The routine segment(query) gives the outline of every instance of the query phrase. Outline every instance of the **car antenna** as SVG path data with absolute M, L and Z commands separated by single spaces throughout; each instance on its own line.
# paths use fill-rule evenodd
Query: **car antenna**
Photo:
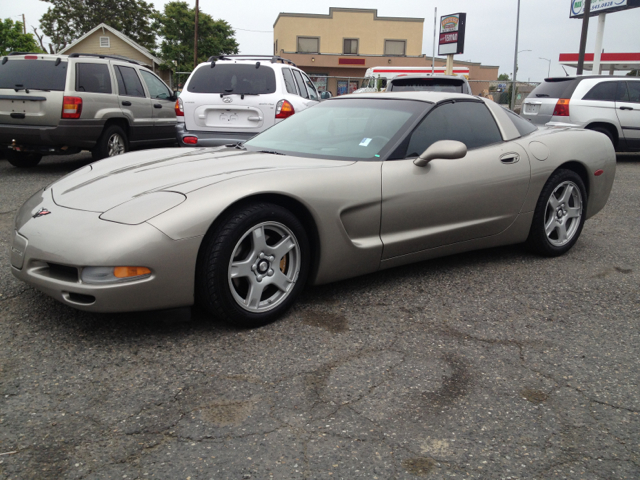
M 564 67 L 564 66 L 561 65 L 561 67 L 564 71 L 566 75 L 566 76 L 570 76 L 569 75 Z

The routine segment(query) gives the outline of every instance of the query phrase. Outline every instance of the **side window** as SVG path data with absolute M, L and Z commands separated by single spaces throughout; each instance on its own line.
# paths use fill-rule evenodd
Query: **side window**
M 145 97 L 143 86 L 134 68 L 121 66 L 115 66 L 116 76 L 118 80 L 119 94 L 124 96 Z
M 300 95 L 305 98 L 308 98 L 308 93 L 303 80 L 302 76 L 298 70 L 293 70 L 292 72 L 295 78 L 296 83 L 300 92 Z
M 416 127 L 409 140 L 405 157 L 418 156 L 434 143 L 441 140 L 455 140 L 464 143 L 468 149 L 478 148 L 495 143 L 502 142 L 502 137 L 494 118 L 484 104 L 476 102 L 457 102 L 443 104 L 430 111 L 423 121 Z
M 298 94 L 293 76 L 290 69 L 288 68 L 283 68 L 282 71 L 287 92 L 293 94 Z
M 143 70 L 139 70 L 146 84 L 150 94 L 150 97 L 156 99 L 169 99 L 172 95 L 170 91 L 166 86 L 160 79 L 150 72 Z
M 109 69 L 106 64 L 82 63 L 76 63 L 76 86 L 75 91 L 80 92 L 107 93 L 108 94 L 112 93 L 111 80 Z
M 609 81 L 600 83 L 593 87 L 583 98 L 583 100 L 605 101 L 609 101 L 613 102 L 616 98 L 616 92 L 619 82 L 613 81 Z
M 313 83 L 306 74 L 302 74 L 303 77 L 306 84 L 310 100 L 319 100 L 319 97 L 316 89 L 314 84 Z
M 627 101 L 635 103 L 640 103 L 640 81 L 628 81 L 626 83 L 628 88 L 629 100 Z

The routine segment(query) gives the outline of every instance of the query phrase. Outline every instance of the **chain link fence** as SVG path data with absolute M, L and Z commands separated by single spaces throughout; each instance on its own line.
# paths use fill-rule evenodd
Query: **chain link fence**
M 505 107 L 510 108 L 512 96 L 512 91 L 514 82 L 508 81 L 492 81 L 468 80 L 473 94 L 488 98 Z M 516 82 L 516 94 L 514 110 L 519 113 L 520 107 L 525 98 L 539 85 L 539 82 Z

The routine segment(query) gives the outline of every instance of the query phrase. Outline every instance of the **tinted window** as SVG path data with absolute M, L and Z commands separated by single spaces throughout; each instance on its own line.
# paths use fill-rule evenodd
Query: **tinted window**
M 12 89 L 17 88 L 31 88 L 43 90 L 64 91 L 68 64 L 66 61 L 61 62 L 56 66 L 55 61 L 41 60 L 19 60 L 6 57 L 10 59 L 2 65 L 0 61 L 0 88 Z
M 626 83 L 628 88 L 629 102 L 640 103 L 640 81 L 628 81 Z
M 299 71 L 295 70 L 294 69 L 292 73 L 293 73 L 295 80 L 300 92 L 300 95 L 305 98 L 308 98 L 308 93 L 303 80 L 302 76 Z
M 493 117 L 485 105 L 477 102 L 457 102 L 443 104 L 432 110 L 418 126 L 411 135 L 408 144 L 405 157 L 418 156 L 434 143 L 441 140 L 455 140 L 464 143 L 469 150 L 502 141 L 501 135 Z
M 76 66 L 76 91 L 81 92 L 106 93 L 112 93 L 110 73 L 107 64 L 77 63 Z
M 568 78 L 546 79 L 532 91 L 529 95 L 530 98 L 570 98 L 578 82 L 575 78 L 566 77 Z
M 537 127 L 527 120 L 518 115 L 509 109 L 503 108 L 508 113 L 509 117 L 521 136 L 527 135 L 537 130 Z
M 139 97 L 145 97 L 143 86 L 134 68 L 120 66 L 116 66 L 116 78 L 117 76 L 120 95 Z
M 390 84 L 387 91 L 434 91 L 458 93 L 467 93 L 463 87 L 464 83 L 462 80 L 452 79 L 420 78 L 403 78 L 399 79 L 394 79 Z
M 262 94 L 274 93 L 276 88 L 275 75 L 273 69 L 267 66 L 256 68 L 254 63 L 250 65 L 242 64 L 225 64 L 218 62 L 213 69 L 207 65 L 196 70 L 190 78 L 187 89 L 189 92 L 206 93 Z
M 149 72 L 144 70 L 139 70 L 147 86 L 150 93 L 150 98 L 163 99 L 168 99 L 172 96 L 171 92 L 161 80 L 153 74 Z
M 298 93 L 296 89 L 293 77 L 291 71 L 287 68 L 283 68 L 282 71 L 284 79 L 286 89 L 288 93 L 295 94 L 297 95 Z
M 309 79 L 307 75 L 303 74 L 302 75 L 308 91 L 309 97 L 312 100 L 319 100 L 317 92 L 315 86 L 311 80 Z
M 615 101 L 617 88 L 619 82 L 613 81 L 609 81 L 607 82 L 603 82 L 596 85 L 583 97 L 583 100 L 606 101 Z

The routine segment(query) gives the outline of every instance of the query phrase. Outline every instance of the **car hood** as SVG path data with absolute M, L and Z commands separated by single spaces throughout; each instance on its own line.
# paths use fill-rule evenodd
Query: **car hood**
M 154 192 L 176 192 L 186 195 L 190 192 L 209 185 L 238 177 L 282 170 L 332 168 L 349 165 L 355 162 L 307 158 L 245 151 L 222 147 L 220 148 L 177 148 L 140 151 L 106 159 L 92 164 L 75 171 L 51 185 L 52 196 L 57 205 L 74 209 L 101 213 L 137 197 Z

